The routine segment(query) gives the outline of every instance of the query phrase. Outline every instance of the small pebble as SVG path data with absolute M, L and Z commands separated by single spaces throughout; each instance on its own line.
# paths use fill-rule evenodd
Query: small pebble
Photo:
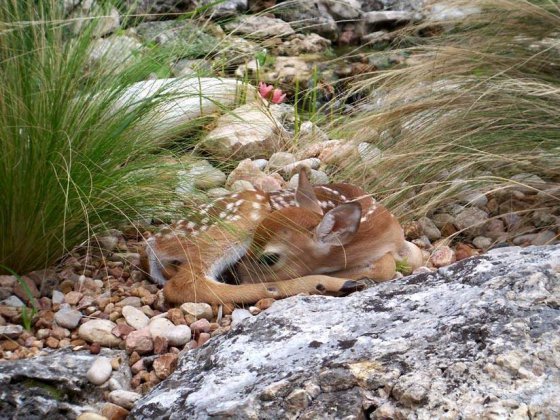
M 96 413 L 90 412 L 84 412 L 77 417 L 76 420 L 107 420 L 107 417 L 104 416 Z
M 126 409 L 130 410 L 133 406 L 136 401 L 142 396 L 135 392 L 123 390 L 115 390 L 110 392 L 108 396 L 109 401 Z
M 96 358 L 96 359 L 88 371 L 86 375 L 87 379 L 92 383 L 96 385 L 100 385 L 108 380 L 112 373 L 112 368 L 110 360 L 106 357 L 101 357 Z
M 203 318 L 196 321 L 190 325 L 191 331 L 195 334 L 203 332 L 209 332 L 210 330 L 210 324 L 208 320 Z
M 101 346 L 99 343 L 95 342 L 91 344 L 90 343 L 89 350 L 91 354 L 99 354 L 101 350 Z
M 152 319 L 149 325 L 149 330 L 152 336 L 153 337 L 160 336 L 165 337 L 171 346 L 181 346 L 187 343 L 191 337 L 191 329 L 185 325 L 181 325 L 175 326 L 172 322 L 165 318 L 159 318 L 155 319 Z
M 134 296 L 129 296 L 116 303 L 116 307 L 120 307 L 131 306 L 137 308 L 141 308 L 142 304 L 141 298 Z
M 20 325 L 7 325 L 5 326 L 0 326 L 0 337 L 6 337 L 12 339 L 18 338 L 23 332 L 23 327 Z
M 73 329 L 77 327 L 79 323 L 83 316 L 81 312 L 77 310 L 69 308 L 62 308 L 55 314 L 54 318 L 57 324 L 62 327 L 70 329 Z
M 102 415 L 106 417 L 107 419 L 112 420 L 125 420 L 130 412 L 124 408 L 112 403 L 106 403 L 103 407 L 101 411 Z
M 154 371 L 158 379 L 165 379 L 176 369 L 178 360 L 178 355 L 170 353 L 167 353 L 155 359 L 153 365 Z
M 52 293 L 52 303 L 55 304 L 60 304 L 64 303 L 65 299 L 65 295 L 61 292 L 57 290 L 54 290 Z
M 451 264 L 456 261 L 455 253 L 452 249 L 447 246 L 441 246 L 432 253 L 430 257 L 430 261 L 433 266 L 438 268 L 446 266 Z
M 75 291 L 71 291 L 66 294 L 64 298 L 65 302 L 69 304 L 70 305 L 76 305 L 84 295 L 80 292 Z
M 126 345 L 126 349 L 129 353 L 136 352 L 140 354 L 145 354 L 151 352 L 153 349 L 153 339 L 149 329 L 147 327 L 140 330 L 133 331 L 127 336 L 125 344 Z
M 478 236 L 473 239 L 472 243 L 478 248 L 484 250 L 489 249 L 493 242 L 491 239 L 484 236 Z
M 118 347 L 122 342 L 122 340 L 112 334 L 112 330 L 116 327 L 115 323 L 109 320 L 95 319 L 96 320 L 91 320 L 81 325 L 78 331 L 79 336 L 90 343 L 96 342 L 105 347 Z
M 132 327 L 138 330 L 143 328 L 147 326 L 149 322 L 149 318 L 141 310 L 129 305 L 123 307 L 122 314 L 128 324 Z
M 188 302 L 181 305 L 181 308 L 185 314 L 189 314 L 197 318 L 197 319 L 204 318 L 210 321 L 213 319 L 213 313 L 212 308 L 209 304 L 205 303 L 196 303 Z

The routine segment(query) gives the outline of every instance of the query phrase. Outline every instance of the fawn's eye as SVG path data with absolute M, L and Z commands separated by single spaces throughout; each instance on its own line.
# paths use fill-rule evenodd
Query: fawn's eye
M 258 260 L 259 264 L 268 266 L 272 266 L 276 264 L 279 260 L 280 258 L 280 254 L 276 253 L 265 253 L 260 256 Z

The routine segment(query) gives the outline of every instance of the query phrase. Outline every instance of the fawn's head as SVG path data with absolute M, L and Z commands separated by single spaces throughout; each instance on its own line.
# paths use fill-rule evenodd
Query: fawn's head
M 270 281 L 283 280 L 324 272 L 333 271 L 333 263 L 336 265 L 344 253 L 344 246 L 352 241 L 359 229 L 362 216 L 362 206 L 356 201 L 339 204 L 325 213 L 303 169 L 299 177 L 298 186 L 295 193 L 295 206 L 281 208 L 268 214 L 258 225 L 247 253 L 236 265 L 235 270 L 238 282 L 243 283 L 261 282 L 264 278 Z

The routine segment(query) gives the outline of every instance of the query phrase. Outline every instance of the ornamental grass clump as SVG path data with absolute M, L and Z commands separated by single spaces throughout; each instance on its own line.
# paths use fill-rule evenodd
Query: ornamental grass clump
M 141 217 L 157 215 L 160 210 L 168 210 L 173 194 L 175 177 L 170 166 L 161 165 L 162 153 L 161 146 L 174 133 L 150 130 L 150 119 L 157 115 L 157 110 L 172 94 L 161 91 L 142 99 L 131 98 L 127 104 L 123 104 L 128 81 L 136 81 L 137 75 L 146 73 L 141 60 L 134 60 L 126 66 L 89 65 L 89 57 L 95 38 L 96 19 L 85 19 L 76 35 L 75 20 L 66 19 L 61 1 L 6 0 L 0 3 L 0 266 L 21 273 L 46 267 L 75 245 L 87 240 L 92 235 Z
M 402 29 L 399 39 L 401 49 L 390 53 L 407 57 L 406 65 L 373 73 L 355 82 L 351 94 L 367 96 L 359 111 L 344 125 L 344 129 L 355 141 L 368 141 L 381 150 L 377 158 L 347 165 L 339 174 L 341 178 L 360 183 L 384 198 L 386 204 L 401 216 L 415 217 L 422 216 L 462 197 L 468 197 L 473 191 L 486 192 L 521 184 L 537 192 L 549 210 L 558 207 L 559 198 L 552 188 L 560 182 L 560 16 L 558 1 L 478 0 L 451 2 L 430 20 Z M 442 14 L 456 16 L 454 20 L 437 20 Z M 428 33 L 431 37 L 419 37 Z

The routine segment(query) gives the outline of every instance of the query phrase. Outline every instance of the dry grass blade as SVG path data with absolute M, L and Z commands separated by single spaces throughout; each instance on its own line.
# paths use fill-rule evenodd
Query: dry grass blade
M 560 10 L 556 1 L 481 0 L 473 2 L 451 2 L 449 6 L 462 10 L 477 11 L 454 21 L 429 21 L 402 29 L 399 39 L 403 48 L 397 52 L 408 58 L 407 65 L 375 73 L 354 83 L 352 93 L 361 92 L 366 98 L 355 115 L 345 126 L 351 141 L 367 141 L 380 148 L 382 157 L 374 161 L 352 162 L 339 172 L 340 177 L 363 185 L 384 197 L 386 203 L 400 215 L 406 217 L 420 217 L 474 191 L 486 191 L 490 188 L 503 188 L 511 183 L 510 179 L 513 175 L 525 173 L 536 175 L 547 181 L 547 189 L 560 181 L 560 83 L 560 41 L 558 31 L 560 24 Z M 550 209 L 558 206 L 558 194 L 548 192 Z M 439 34 L 425 39 L 417 35 L 429 31 Z

